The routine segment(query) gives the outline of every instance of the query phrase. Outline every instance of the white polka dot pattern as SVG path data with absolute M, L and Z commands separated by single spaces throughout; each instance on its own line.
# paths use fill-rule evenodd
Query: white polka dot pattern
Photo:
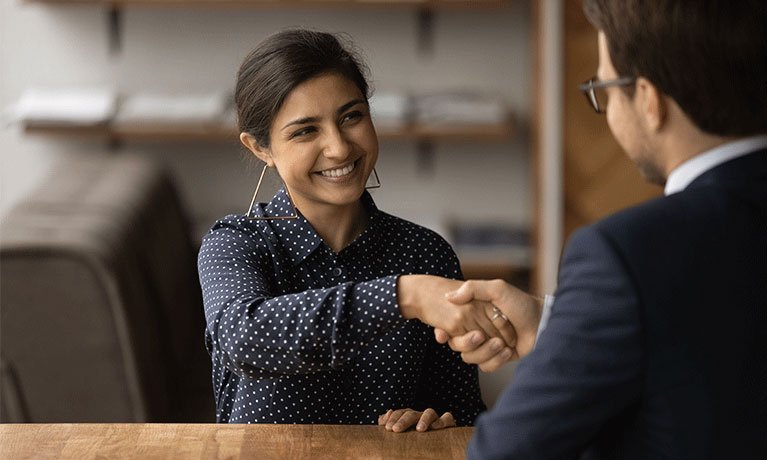
M 306 219 L 255 221 L 242 216 L 228 216 L 216 222 L 204 238 L 198 261 L 207 324 L 206 345 L 213 361 L 213 382 L 218 422 L 263 423 L 375 424 L 378 416 L 391 408 L 433 409 L 452 412 L 459 425 L 470 425 L 485 407 L 481 401 L 476 368 L 462 362 L 459 355 L 434 340 L 433 329 L 416 320 L 407 321 L 400 316 L 396 299 L 396 279 L 400 274 L 421 273 L 461 278 L 458 260 L 449 245 L 437 233 L 379 211 L 366 191 L 361 199 L 371 215 L 369 225 L 353 243 L 336 254 L 323 242 Z M 254 214 L 264 216 L 288 215 L 292 210 L 283 188 L 268 205 L 256 204 Z

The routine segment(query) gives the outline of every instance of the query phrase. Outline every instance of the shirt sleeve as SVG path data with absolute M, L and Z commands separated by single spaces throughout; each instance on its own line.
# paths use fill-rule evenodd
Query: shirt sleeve
M 486 409 L 481 397 L 477 366 L 467 364 L 462 361 L 460 354 L 452 351 L 447 344 L 439 344 L 434 337 L 434 328 L 427 326 L 428 331 L 426 335 L 427 349 L 425 364 L 418 390 L 418 399 L 423 405 L 416 410 L 432 408 L 441 416 L 445 412 L 451 412 L 458 426 L 471 426 L 478 415 Z M 458 259 L 450 245 L 439 236 L 438 254 L 445 259 L 438 264 L 431 264 L 432 268 L 423 270 L 428 274 L 462 280 L 463 278 Z
M 556 297 L 552 295 L 545 295 L 544 299 L 544 303 L 540 320 L 536 336 L 536 344 L 542 332 L 546 329 L 551 313 L 551 309 Z
M 204 238 L 198 259 L 198 266 L 203 295 L 208 336 L 219 359 L 233 372 L 242 377 L 262 377 L 319 372 L 340 367 L 352 360 L 366 344 L 406 320 L 399 313 L 396 298 L 396 275 L 359 283 L 347 282 L 331 288 L 315 289 L 284 295 L 274 295 L 278 282 L 274 276 L 280 269 L 273 260 L 267 242 L 233 225 L 219 224 Z

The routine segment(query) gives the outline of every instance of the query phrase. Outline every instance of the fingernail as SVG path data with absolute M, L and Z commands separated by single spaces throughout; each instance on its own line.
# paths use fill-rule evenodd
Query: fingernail
M 473 333 L 470 339 L 470 343 L 473 345 L 477 345 L 481 343 L 482 339 L 482 338 L 479 333 Z
M 512 353 L 511 349 L 507 348 L 502 352 L 502 353 L 501 357 L 505 360 L 511 359 Z
M 491 346 L 491 350 L 496 351 L 500 350 L 501 346 L 502 347 L 501 343 L 497 340 L 493 340 L 490 345 Z

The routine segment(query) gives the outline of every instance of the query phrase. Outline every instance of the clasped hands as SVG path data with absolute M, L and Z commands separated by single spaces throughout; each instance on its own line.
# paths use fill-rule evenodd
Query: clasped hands
M 531 351 L 534 345 L 543 305 L 542 300 L 529 295 L 500 280 L 486 281 L 473 280 L 464 282 L 430 275 L 403 275 L 397 279 L 397 300 L 401 315 L 408 319 L 416 318 L 434 327 L 435 339 L 440 343 L 448 343 L 452 350 L 459 352 L 465 362 L 478 365 L 483 371 L 493 372 L 509 361 L 521 358 Z M 456 425 L 451 412 L 446 412 L 440 417 L 434 409 L 429 408 L 423 411 L 408 409 L 389 410 L 378 418 L 378 426 L 385 426 L 387 431 L 402 432 L 415 426 L 417 431 L 434 430 Z
M 435 328 L 435 339 L 441 343 L 448 343 L 452 350 L 459 352 L 465 362 L 478 365 L 485 372 L 495 371 L 509 361 L 519 359 L 527 354 L 533 349 L 543 306 L 543 301 L 524 292 L 501 280 L 472 280 L 464 282 L 428 275 L 404 275 L 399 278 L 397 290 L 400 311 L 405 318 L 416 318 Z

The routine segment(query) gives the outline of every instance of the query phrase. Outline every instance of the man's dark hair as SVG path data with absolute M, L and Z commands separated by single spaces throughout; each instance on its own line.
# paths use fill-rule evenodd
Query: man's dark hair
M 672 98 L 699 128 L 708 133 L 723 136 L 745 136 L 767 132 L 767 5 L 764 0 L 584 0 L 584 11 L 591 24 L 605 33 L 611 61 L 619 76 L 645 77 L 661 91 Z
M 245 58 L 238 72 L 235 93 L 235 103 L 237 107 L 239 131 L 252 134 L 262 147 L 269 147 L 270 143 L 269 133 L 272 123 L 288 94 L 298 85 L 318 75 L 329 73 L 335 73 L 347 79 L 356 85 L 365 99 L 369 97 L 369 88 L 365 76 L 367 69 L 362 62 L 350 49 L 351 45 L 344 47 L 338 36 L 328 33 L 302 29 L 282 31 L 267 38 Z

